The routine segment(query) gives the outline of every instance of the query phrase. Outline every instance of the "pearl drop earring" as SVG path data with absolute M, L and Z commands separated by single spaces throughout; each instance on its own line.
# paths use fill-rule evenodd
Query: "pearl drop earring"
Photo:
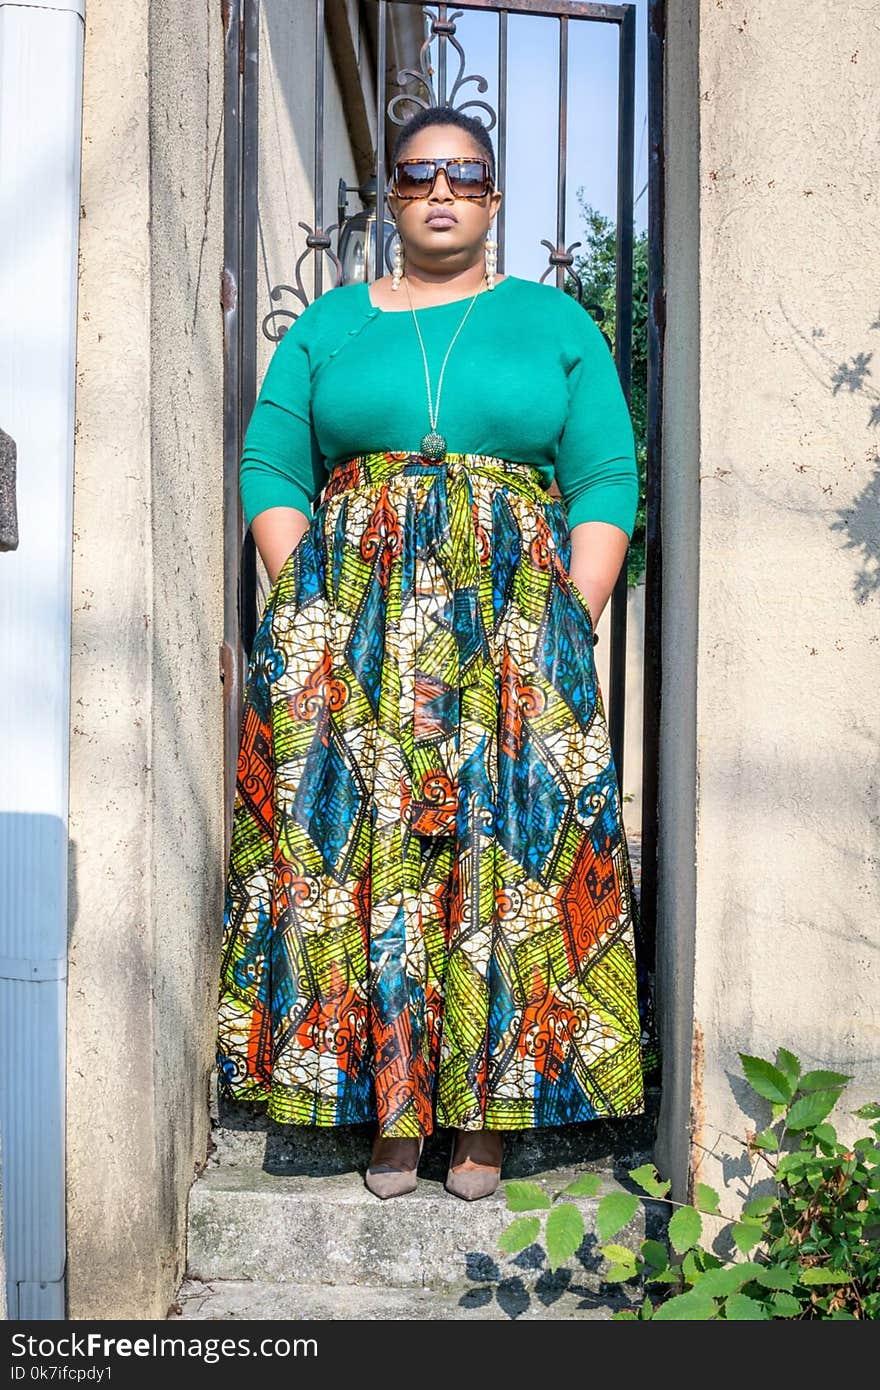
M 497 240 L 492 236 L 491 229 L 485 240 L 485 254 L 486 274 L 489 290 L 493 290 L 495 283 L 495 277 L 497 269 Z
M 399 289 L 404 267 L 404 255 L 402 243 L 398 235 L 393 251 L 392 274 L 392 281 L 391 288 L 395 291 Z

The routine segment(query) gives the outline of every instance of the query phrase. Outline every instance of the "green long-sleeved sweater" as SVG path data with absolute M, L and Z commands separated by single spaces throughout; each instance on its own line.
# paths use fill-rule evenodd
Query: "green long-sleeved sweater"
M 491 291 L 481 290 L 450 354 L 444 377 L 437 424 L 450 452 L 487 454 L 536 464 L 548 488 L 555 474 L 570 526 L 593 519 L 613 523 L 632 536 L 638 501 L 638 480 L 632 424 L 612 355 L 595 321 L 574 299 L 555 287 L 507 274 Z M 333 464 L 358 454 L 381 450 L 416 451 L 430 426 L 424 365 L 411 312 L 374 308 L 367 283 L 357 282 L 324 292 L 299 315 L 274 351 L 246 432 L 240 467 L 241 496 L 247 524 L 266 507 L 291 506 L 310 516 Z M 470 300 L 466 298 L 417 310 L 435 397 L 444 354 Z

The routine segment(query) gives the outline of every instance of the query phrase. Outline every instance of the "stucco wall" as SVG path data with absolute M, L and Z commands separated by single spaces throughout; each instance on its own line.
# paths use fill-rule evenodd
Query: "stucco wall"
M 89 0 L 86 20 L 73 584 L 68 1142 L 68 1297 L 71 1318 L 163 1317 L 182 1268 L 184 1196 L 207 1141 L 207 1091 L 211 1000 L 202 986 L 212 968 L 220 909 L 218 867 L 222 837 L 222 753 L 218 649 L 222 634 L 222 321 L 218 295 L 222 260 L 222 31 L 219 0 L 191 10 L 171 0 Z
M 827 1066 L 855 1076 L 850 1109 L 877 1090 L 880 1044 L 877 933 L 880 911 L 877 690 L 880 686 L 878 387 L 871 360 L 878 347 L 877 225 L 880 172 L 876 98 L 880 77 L 880 14 L 872 0 L 805 9 L 800 0 L 703 0 L 699 7 L 698 124 L 671 134 L 673 145 L 688 138 L 680 196 L 688 234 L 698 228 L 683 196 L 698 156 L 699 312 L 699 576 L 695 722 L 696 776 L 692 1168 L 714 1185 L 747 1170 L 733 1136 L 768 1119 L 739 1081 L 739 1051 L 768 1055 L 781 1043 L 811 1067 Z M 694 405 L 689 389 L 677 403 L 666 380 L 669 420 L 681 439 Z M 670 288 L 687 295 L 674 263 L 693 243 L 669 240 Z M 693 46 L 696 36 L 678 4 L 670 6 L 677 37 Z M 666 570 L 665 613 L 676 602 L 675 575 Z M 693 551 L 679 535 L 672 544 L 679 556 Z M 681 658 L 667 645 L 667 660 L 674 673 Z M 850 1134 L 855 1123 L 844 1112 L 838 1126 Z M 666 346 L 680 319 L 670 312 Z

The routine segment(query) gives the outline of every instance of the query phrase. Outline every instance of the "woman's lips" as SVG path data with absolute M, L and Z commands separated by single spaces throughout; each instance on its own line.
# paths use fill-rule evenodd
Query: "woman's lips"
M 426 219 L 426 222 L 429 227 L 447 228 L 456 224 L 457 218 L 450 214 L 436 214 Z

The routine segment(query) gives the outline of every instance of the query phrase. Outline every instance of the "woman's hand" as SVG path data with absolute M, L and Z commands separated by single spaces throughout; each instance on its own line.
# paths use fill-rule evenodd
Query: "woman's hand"
M 311 524 L 310 518 L 297 509 L 284 506 L 275 506 L 261 511 L 254 517 L 250 528 L 269 579 L 270 585 L 274 584 L 285 562 Z
M 571 548 L 570 577 L 587 601 L 595 628 L 613 590 L 625 558 L 629 542 L 626 532 L 614 524 L 600 521 L 580 522 L 571 529 Z

